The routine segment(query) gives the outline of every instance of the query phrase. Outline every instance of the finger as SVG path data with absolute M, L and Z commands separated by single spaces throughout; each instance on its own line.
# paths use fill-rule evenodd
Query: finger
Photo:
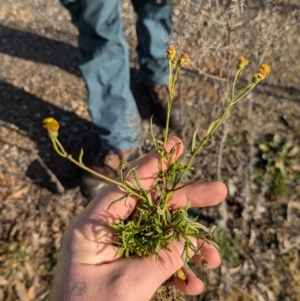
M 189 200 L 191 203 L 190 207 L 202 207 L 213 206 L 219 203 L 225 199 L 227 195 L 227 188 L 225 184 L 221 182 L 207 182 L 203 183 L 198 183 L 192 184 L 182 189 L 175 192 L 170 202 L 170 206 L 175 209 L 175 208 L 184 207 Z
M 174 278 L 172 282 L 175 285 L 184 293 L 190 295 L 196 295 L 202 293 L 204 286 L 203 282 L 196 276 L 194 272 L 184 266 L 181 268 L 186 277 L 186 280 L 183 280 L 177 277 Z M 202 243 L 199 239 L 198 244 L 199 249 L 202 245 L 201 251 L 202 257 L 195 255 L 191 258 L 199 266 L 203 267 L 203 258 L 208 266 L 204 267 L 207 269 L 212 269 L 218 267 L 221 263 L 221 258 L 219 252 L 205 242 L 203 246 Z
M 136 279 L 143 279 L 143 282 L 145 282 L 150 286 L 157 288 L 164 282 L 172 276 L 173 276 L 175 272 L 182 268 L 187 278 L 187 282 L 183 281 L 179 279 L 174 279 L 173 282 L 179 289 L 188 294 L 192 295 L 201 293 L 203 290 L 203 284 L 201 280 L 191 271 L 185 268 L 181 256 L 184 246 L 184 239 L 181 238 L 179 241 L 174 241 L 168 246 L 169 250 L 163 249 L 159 251 L 158 256 L 158 260 L 152 259 L 148 257 L 142 257 L 134 256 L 130 258 L 130 268 L 137 272 L 138 270 L 138 275 L 141 275 Z
M 192 259 L 196 264 L 202 267 L 204 267 L 203 264 L 203 258 L 207 264 L 205 267 L 207 269 L 213 269 L 217 267 L 221 264 L 221 257 L 218 251 L 213 247 L 206 243 L 204 243 L 204 244 L 200 251 L 202 256 L 201 257 L 196 255 L 193 256 Z M 198 243 L 199 248 L 200 246 L 201 248 L 202 243 L 200 240 Z
M 184 250 L 185 244 L 185 239 L 181 237 L 179 240 L 175 240 L 168 246 L 169 250 L 161 249 L 158 253 L 159 257 L 156 268 L 162 272 L 163 281 L 167 280 L 170 277 L 185 264 L 182 259 L 182 255 Z M 189 252 L 189 256 L 198 266 L 204 267 L 202 258 L 206 264 L 205 268 L 210 269 L 215 268 L 219 266 L 221 262 L 221 258 L 219 252 L 212 246 L 200 239 L 196 239 L 190 236 L 190 242 L 201 252 L 201 256 L 197 255 L 197 257 L 194 253 L 190 248 Z M 152 270 L 154 267 L 152 264 Z
M 186 277 L 186 280 L 183 280 L 177 277 L 175 277 L 172 281 L 172 283 L 178 287 L 183 293 L 190 295 L 197 295 L 203 292 L 204 286 L 203 282 L 197 277 L 193 271 L 183 266 L 182 268 L 181 268 Z
M 86 212 L 92 218 L 100 219 L 100 224 L 118 221 L 117 215 L 125 218 L 129 216 L 136 205 L 137 197 L 132 195 L 127 197 L 127 200 L 123 199 L 109 207 L 114 200 L 116 200 L 125 195 L 116 185 L 109 187 L 101 192 L 97 197 L 95 197 L 89 205 Z M 153 151 L 136 163 L 137 164 L 136 171 L 139 177 L 142 187 L 147 190 L 151 188 L 159 171 L 159 156 L 154 149 Z M 166 150 L 169 151 L 173 148 L 175 149 L 174 156 L 174 160 L 182 154 L 184 148 L 180 139 L 176 137 L 168 139 L 166 146 Z M 135 183 L 134 175 L 130 173 L 127 179 L 133 183 Z M 164 170 L 168 165 L 165 159 L 163 163 Z
M 204 285 L 202 281 L 196 276 L 194 272 L 187 268 L 188 267 L 183 266 L 181 268 L 186 277 L 186 281 L 176 277 L 173 279 L 172 283 L 177 286 L 180 290 L 186 294 L 191 295 L 195 295 L 199 294 L 203 291 Z M 202 257 L 194 255 L 192 258 L 194 262 L 198 265 L 203 267 L 203 258 L 207 264 L 206 269 L 211 269 L 215 268 L 219 266 L 221 262 L 221 258 L 219 253 L 215 249 L 211 247 L 206 243 L 201 247 L 201 251 Z M 198 245 L 203 245 L 199 240 Z
M 187 278 L 187 282 L 176 278 L 172 282 L 181 290 L 187 294 L 193 295 L 200 294 L 203 290 L 203 282 L 191 271 L 185 267 L 181 257 L 184 247 L 185 241 L 182 237 L 179 241 L 174 241 L 168 246 L 169 250 L 163 249 L 158 252 L 158 260 L 152 259 L 148 257 L 143 257 L 133 256 L 129 258 L 130 262 L 130 268 L 137 273 L 137 281 L 141 279 L 149 285 L 147 286 L 158 287 L 173 275 L 177 271 L 178 271 L 181 267 Z M 194 243 L 197 243 L 198 248 L 202 247 L 203 256 L 207 261 L 210 268 L 216 267 L 220 262 L 220 258 L 217 252 L 206 244 L 203 245 L 200 240 L 196 241 L 195 239 L 191 238 Z M 190 256 L 193 256 L 193 253 L 190 249 Z

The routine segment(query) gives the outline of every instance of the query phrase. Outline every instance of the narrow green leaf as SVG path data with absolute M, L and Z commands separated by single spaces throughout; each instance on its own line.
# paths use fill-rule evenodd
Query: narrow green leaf
M 151 232 L 146 233 L 143 235 L 148 236 L 152 236 L 154 234 L 152 230 Z
M 193 135 L 192 140 L 191 153 L 193 153 L 195 149 L 196 145 L 196 141 L 197 135 L 198 130 L 196 130 Z
M 112 259 L 116 259 L 115 258 L 122 255 L 124 251 L 124 248 L 119 248 L 116 253 L 113 257 Z
M 138 174 L 134 168 L 133 173 L 134 177 L 137 184 L 139 188 L 139 189 L 143 189 L 141 183 L 140 179 L 138 175 Z
M 123 196 L 114 201 L 108 206 L 107 211 L 109 211 L 109 210 L 114 203 L 115 205 L 115 203 L 127 198 L 127 195 L 123 195 Z
M 139 189 L 137 189 L 134 185 L 134 184 L 127 180 L 125 180 L 125 183 L 131 191 L 138 194 L 139 193 Z
M 117 224 L 109 223 L 108 226 L 114 229 L 118 230 L 119 228 L 119 224 Z
M 126 176 L 124 180 L 124 184 L 126 182 L 128 177 L 132 171 L 136 169 L 136 166 L 131 168 L 127 171 Z
M 219 121 L 219 119 L 218 119 L 214 121 L 210 124 L 210 125 L 207 131 L 206 136 L 212 135 L 211 134 L 215 129 L 215 127 Z
M 173 190 L 176 191 L 182 189 L 190 185 L 196 183 L 194 181 L 192 182 L 190 182 L 179 187 L 177 187 Z
M 150 119 L 150 131 L 153 143 L 155 148 L 157 152 L 159 151 L 157 141 L 154 136 L 153 125 L 153 114 Z
M 84 152 L 82 147 L 80 150 L 80 152 L 78 162 L 81 164 L 83 164 L 82 160 Z

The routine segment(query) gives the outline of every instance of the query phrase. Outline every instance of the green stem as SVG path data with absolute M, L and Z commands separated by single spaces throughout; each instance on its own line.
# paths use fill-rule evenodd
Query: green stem
M 236 95 L 232 98 L 227 106 L 224 111 L 222 115 L 216 123 L 212 128 L 210 132 L 206 135 L 201 143 L 198 147 L 196 147 L 191 156 L 186 166 L 186 167 L 179 177 L 177 181 L 172 185 L 174 189 L 186 174 L 190 167 L 196 155 L 198 154 L 208 141 L 210 139 L 211 139 L 214 134 L 220 126 L 222 122 L 223 122 L 229 111 L 231 107 L 244 97 L 253 89 L 256 84 L 252 83 L 248 85 Z
M 74 159 L 70 156 L 67 156 L 67 159 L 74 163 L 76 165 L 83 169 L 104 180 L 112 184 L 114 184 L 120 187 L 126 191 L 127 190 L 130 195 L 133 195 L 139 198 L 139 199 L 143 199 L 144 201 L 148 201 L 148 199 L 133 190 L 128 186 L 127 186 L 121 182 L 115 180 L 98 173 L 82 164 L 81 164 Z
M 61 156 L 65 158 L 67 157 L 67 154 L 62 146 L 59 142 L 57 138 L 50 138 L 52 143 L 53 147 L 57 153 Z
M 106 175 L 100 174 L 89 168 L 83 164 L 74 159 L 71 155 L 68 155 L 61 144 L 57 138 L 53 138 L 51 139 L 53 147 L 58 154 L 63 157 L 66 158 L 73 163 L 79 167 L 104 180 L 109 183 L 110 183 L 114 184 L 128 192 L 128 193 L 146 201 L 148 201 L 148 199 L 139 194 L 121 182 L 115 180 L 105 176 Z
M 106 181 L 121 187 L 124 188 L 125 188 L 125 184 L 124 186 L 122 182 L 119 182 L 103 175 L 98 173 L 93 170 L 89 168 L 83 164 L 80 163 L 69 155 L 68 154 L 67 159 L 70 161 L 81 168 L 102 179 Z
M 169 72 L 168 77 L 168 87 L 170 90 L 170 88 L 172 84 L 173 77 L 172 68 L 172 61 L 168 59 L 168 68 Z
M 168 60 L 169 72 L 168 92 L 169 94 L 168 98 L 167 113 L 165 131 L 164 136 L 164 140 L 163 145 L 164 149 L 166 148 L 167 138 L 168 140 L 169 124 L 170 114 L 171 110 L 172 94 L 172 79 L 173 81 L 172 72 L 172 64 L 171 60 Z
M 242 97 L 244 97 L 248 92 L 249 94 L 250 89 L 251 91 L 253 87 L 252 86 L 257 84 L 249 83 L 251 84 L 249 84 L 235 95 L 234 96 L 230 101 L 230 103 L 236 103 L 236 99 L 239 98 L 239 100 L 241 99 L 240 96 L 243 95 Z
M 235 93 L 235 87 L 237 79 L 238 76 L 241 71 L 242 70 L 238 70 L 236 73 L 233 83 L 232 88 L 232 94 L 231 98 L 233 98 Z
M 67 154 L 64 149 L 62 145 L 58 139 L 56 137 L 56 143 L 61 152 L 67 156 Z
M 180 68 L 179 64 L 178 66 L 177 64 L 173 77 L 172 68 L 172 64 L 170 60 L 169 61 L 169 87 L 168 85 L 169 95 L 167 109 L 166 125 L 164 139 L 164 148 L 165 150 L 167 139 L 168 139 L 169 127 L 170 113 L 171 113 L 173 98 L 173 93 L 174 89 L 178 76 Z
M 180 65 L 177 65 L 176 70 L 175 68 L 174 78 L 172 84 L 172 89 L 171 91 L 173 96 L 173 92 L 175 85 L 176 82 L 178 77 L 179 71 L 181 69 Z
M 196 147 L 191 156 L 185 169 L 180 176 L 175 186 L 179 183 L 186 174 L 190 167 L 196 155 L 198 154 L 208 141 L 213 135 L 219 127 L 220 125 L 223 121 L 226 116 L 232 105 L 232 103 L 230 102 L 224 111 L 222 115 L 218 121 L 214 126 L 209 134 L 210 135 L 206 135 L 201 143 L 198 147 Z
M 199 146 L 195 148 L 194 152 L 192 153 L 191 157 L 188 162 L 185 169 L 183 171 L 179 177 L 178 180 L 173 183 L 173 189 L 175 189 L 175 188 L 182 179 L 186 174 L 187 172 L 190 168 L 195 157 L 199 152 L 205 145 L 210 138 L 210 136 L 205 136 L 203 140 Z
M 251 84 L 247 86 L 248 88 L 248 90 L 243 93 L 245 94 L 243 94 L 233 101 L 232 100 L 232 104 L 235 104 L 249 93 L 250 93 L 250 91 L 258 84 L 251 83 L 253 84 Z
M 170 190 L 169 189 L 166 193 L 164 202 L 163 207 L 163 212 L 165 212 L 167 210 L 169 201 L 172 197 L 174 193 L 174 191 Z

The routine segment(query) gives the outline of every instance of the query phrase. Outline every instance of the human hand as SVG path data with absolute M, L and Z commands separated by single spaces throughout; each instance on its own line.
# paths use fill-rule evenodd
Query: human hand
M 187 276 L 187 283 L 176 277 L 172 282 L 186 294 L 195 295 L 201 293 L 203 289 L 203 283 L 193 272 L 185 268 L 181 256 L 184 246 L 184 240 L 175 241 L 169 245 L 170 251 L 163 249 L 159 251 L 158 260 L 145 257 L 132 256 L 128 258 L 119 257 L 113 259 L 117 249 L 113 244 L 114 230 L 107 224 L 119 222 L 118 216 L 125 218 L 129 216 L 135 208 L 137 201 L 136 197 L 128 197 L 125 201 L 121 201 L 114 204 L 107 210 L 111 203 L 124 194 L 114 184 L 105 189 L 96 197 L 92 201 L 80 216 L 74 219 L 68 227 L 64 235 L 53 286 L 49 301 L 101 300 L 148 301 L 153 295 L 159 286 L 181 268 Z M 227 191 L 226 186 L 220 182 L 193 184 L 175 192 L 170 203 L 171 208 L 184 207 L 189 200 L 192 207 L 203 207 L 216 205 L 226 197 Z M 158 172 L 158 155 L 153 151 L 138 162 L 136 170 L 141 180 L 142 186 L 146 189 L 150 189 Z M 219 253 L 213 248 L 205 243 L 201 250 L 210 269 L 217 267 L 221 261 Z M 179 139 L 175 137 L 168 140 L 167 147 L 168 152 L 174 145 L 176 149 L 176 159 L 183 151 L 183 145 Z M 193 259 L 197 265 L 201 265 L 200 259 L 194 255 Z M 203 242 L 194 240 L 199 249 Z M 128 180 L 134 181 L 133 177 L 129 175 Z

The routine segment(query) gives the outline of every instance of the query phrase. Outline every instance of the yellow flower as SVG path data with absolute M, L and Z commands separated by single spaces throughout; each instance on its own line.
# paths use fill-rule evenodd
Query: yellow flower
M 244 65 L 248 65 L 249 61 L 250 60 L 248 60 L 242 56 L 239 56 L 238 58 L 238 62 L 242 63 Z
M 267 74 L 265 75 L 269 75 L 271 71 L 271 66 L 267 64 L 262 64 L 261 68 L 259 69 L 262 70 Z
M 179 63 L 180 67 L 184 66 L 189 60 L 190 59 L 188 54 L 187 53 L 183 53 L 180 58 Z
M 56 120 L 52 117 L 48 117 L 43 120 L 43 127 L 49 131 L 58 131 L 59 127 L 59 124 L 57 120 Z
M 243 70 L 246 65 L 248 65 L 249 61 L 245 58 L 243 56 L 239 56 L 238 59 L 237 69 L 239 70 Z
M 58 130 L 60 126 L 58 121 L 56 120 L 52 117 L 48 117 L 43 120 L 43 126 L 48 132 L 50 138 L 57 138 L 58 134 Z
M 258 75 L 260 79 L 264 79 L 267 75 L 267 73 L 262 69 L 261 68 L 258 72 Z
M 179 269 L 175 274 L 176 277 L 184 281 L 188 280 L 187 279 L 187 278 L 182 269 Z
M 257 83 L 264 79 L 265 79 L 266 76 L 270 74 L 271 70 L 271 69 L 270 65 L 266 64 L 262 64 L 262 65 L 258 71 L 254 76 L 252 80 L 253 83 Z
M 170 45 L 167 50 L 167 52 L 166 50 L 168 60 L 171 60 L 172 61 L 176 55 L 176 50 L 175 46 L 171 45 Z

